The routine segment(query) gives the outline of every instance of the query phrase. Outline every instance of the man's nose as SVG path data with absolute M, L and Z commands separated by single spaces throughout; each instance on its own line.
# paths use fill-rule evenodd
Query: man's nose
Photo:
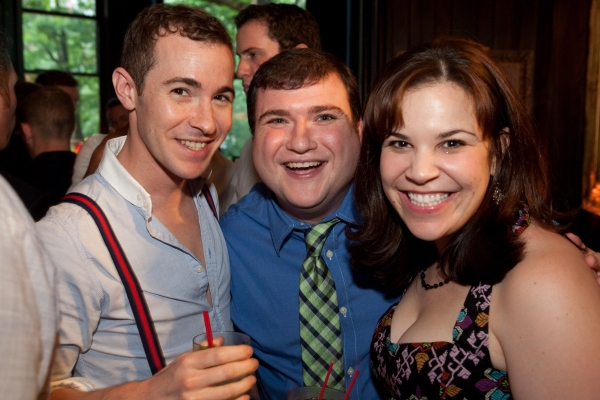
M 287 143 L 287 147 L 288 149 L 297 153 L 304 153 L 317 147 L 317 143 L 314 141 L 313 134 L 309 124 L 305 120 L 295 121 L 293 128 L 291 129 L 289 139 Z

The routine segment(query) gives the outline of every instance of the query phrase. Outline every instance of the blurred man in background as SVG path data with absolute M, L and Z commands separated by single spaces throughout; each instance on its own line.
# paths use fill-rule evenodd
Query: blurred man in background
M 27 147 L 32 159 L 29 175 L 26 181 L 37 189 L 49 195 L 53 204 L 57 204 L 66 193 L 71 183 L 75 154 L 70 149 L 70 137 L 75 125 L 75 110 L 71 98 L 62 90 L 53 86 L 44 86 L 24 97 L 17 109 L 20 127 Z

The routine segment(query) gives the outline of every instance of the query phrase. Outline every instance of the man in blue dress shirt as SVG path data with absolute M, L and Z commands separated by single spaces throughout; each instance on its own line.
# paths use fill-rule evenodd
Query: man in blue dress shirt
M 367 357 L 373 329 L 380 314 L 398 299 L 398 295 L 387 294 L 370 278 L 356 274 L 351 269 L 345 228 L 358 222 L 359 217 L 352 204 L 353 176 L 358 160 L 361 139 L 359 94 L 356 81 L 349 69 L 333 57 L 322 52 L 305 49 L 293 49 L 279 54 L 263 64 L 254 77 L 248 92 L 248 118 L 254 141 L 253 158 L 257 171 L 264 184 L 256 185 L 253 190 L 222 217 L 221 226 L 225 235 L 231 262 L 232 318 L 236 327 L 250 335 L 255 353 L 260 362 L 258 376 L 261 399 L 283 399 L 291 388 L 304 385 L 301 351 L 299 305 L 299 285 L 301 268 L 307 254 L 303 231 L 319 223 L 336 217 L 340 219 L 326 239 L 321 254 L 333 278 L 338 300 L 346 388 L 357 370 L 361 369 L 350 398 L 368 400 L 380 398 L 372 379 Z

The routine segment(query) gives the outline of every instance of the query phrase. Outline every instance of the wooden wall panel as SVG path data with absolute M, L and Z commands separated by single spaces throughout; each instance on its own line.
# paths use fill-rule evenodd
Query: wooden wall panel
M 434 10 L 429 10 L 428 13 L 433 14 L 434 24 L 435 29 L 432 36 L 433 37 L 448 35 L 452 32 L 452 20 L 448 16 L 452 15 L 453 5 L 453 0 L 438 0 L 435 2 L 435 6 Z
M 585 130 L 585 98 L 588 43 L 589 11 L 590 3 L 585 1 L 554 0 L 552 12 L 548 17 L 551 28 L 544 31 L 544 37 L 539 37 L 540 44 L 539 49 L 543 62 L 538 68 L 544 79 L 538 81 L 536 88 L 536 101 L 539 105 L 536 110 L 537 123 L 541 133 L 547 135 L 549 142 L 548 147 L 552 174 L 557 191 L 556 199 L 560 205 L 564 203 L 571 207 L 578 207 L 581 203 L 581 183 L 583 168 L 583 149 Z
M 489 0 L 480 1 L 476 22 L 476 35 L 475 39 L 481 43 L 489 47 L 496 48 L 494 41 L 497 30 L 496 31 L 495 18 L 495 7 L 493 7 L 493 1 Z
M 453 0 L 453 8 L 451 16 L 452 18 L 452 30 L 451 34 L 472 39 L 478 39 L 478 24 L 480 8 L 484 8 L 488 5 L 476 0 Z
M 493 49 L 535 50 L 537 27 L 539 0 L 506 0 L 500 1 L 486 0 L 379 0 L 362 2 L 363 8 L 368 9 L 362 22 L 362 30 L 366 43 L 371 43 L 363 51 L 362 73 L 368 80 L 363 86 L 369 86 L 379 69 L 398 54 L 418 44 L 430 41 L 439 36 L 452 35 L 465 37 L 476 40 Z M 368 19 L 372 15 L 375 19 Z

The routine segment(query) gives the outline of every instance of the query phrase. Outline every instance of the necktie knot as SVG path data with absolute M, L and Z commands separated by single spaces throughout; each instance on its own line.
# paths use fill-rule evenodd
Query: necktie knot
M 333 228 L 334 225 L 341 221 L 336 217 L 332 219 L 332 220 L 318 224 L 304 231 L 307 253 L 307 257 L 319 257 L 326 239 Z

